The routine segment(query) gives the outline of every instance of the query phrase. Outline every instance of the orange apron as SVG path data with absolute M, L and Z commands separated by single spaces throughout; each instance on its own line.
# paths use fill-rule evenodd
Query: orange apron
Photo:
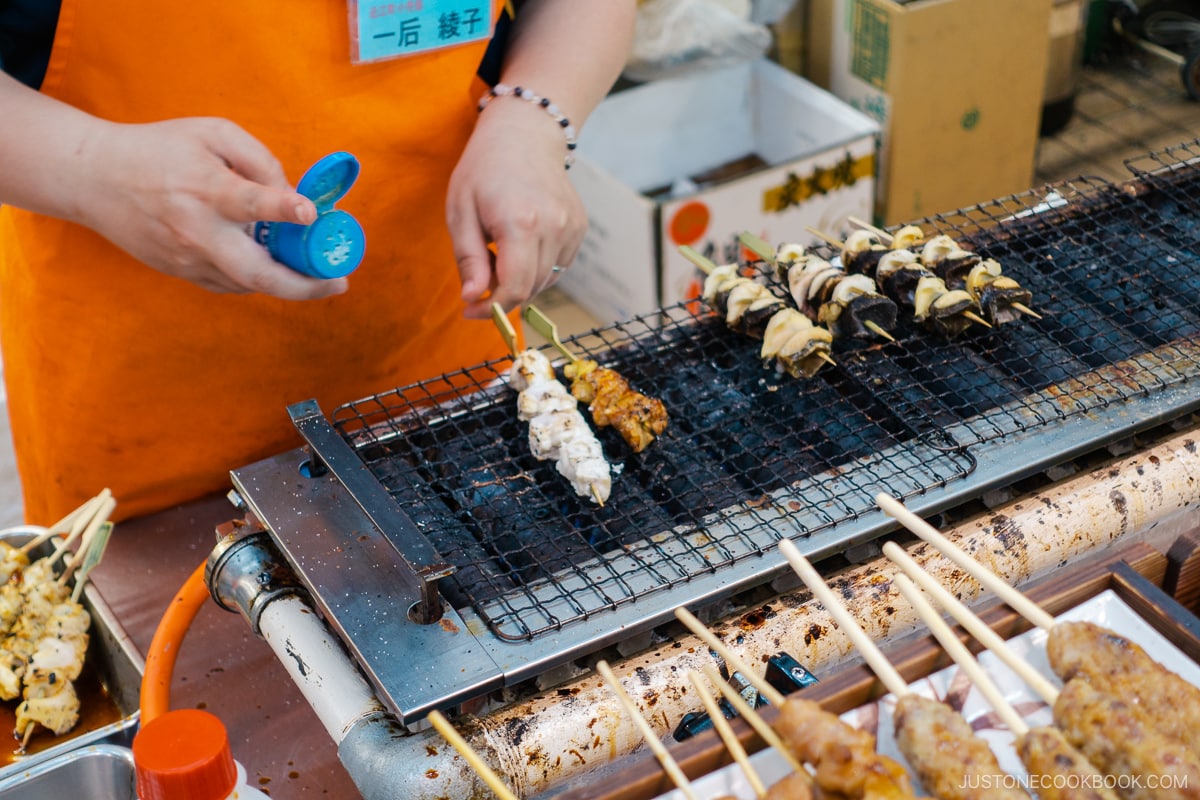
M 150 3 L 133 0 L 64 0 L 43 92 L 96 115 L 120 122 L 146 122 L 184 116 L 222 116 L 233 120 L 271 148 L 294 183 L 312 163 L 332 151 L 347 150 L 361 161 L 361 176 L 339 206 L 358 218 L 366 233 L 367 253 L 343 297 L 292 303 L 264 296 L 217 295 L 147 268 L 84 227 L 10 208 L 0 208 L 0 330 L 13 433 L 29 522 L 50 524 L 105 487 L 112 488 L 121 518 L 154 511 L 228 487 L 230 470 L 299 445 L 285 407 L 315 397 L 326 412 L 339 404 L 504 355 L 505 346 L 490 322 L 463 320 L 460 283 L 444 218 L 445 190 L 452 167 L 472 128 L 481 84 L 475 76 L 486 43 L 468 44 L 368 65 L 351 65 L 345 0 L 302 0 L 290 3 Z

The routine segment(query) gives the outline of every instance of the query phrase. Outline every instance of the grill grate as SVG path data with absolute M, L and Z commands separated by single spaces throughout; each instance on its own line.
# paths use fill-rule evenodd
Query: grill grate
M 672 420 L 665 434 L 642 454 L 632 454 L 610 428 L 600 431 L 606 454 L 616 469 L 612 495 L 604 508 L 576 495 L 550 464 L 530 456 L 525 425 L 515 417 L 515 394 L 502 383 L 507 362 L 496 362 L 341 406 L 330 420 L 392 497 L 457 572 L 439 585 L 455 608 L 471 608 L 502 641 L 525 641 L 764 554 L 781 539 L 808 536 L 873 511 L 877 491 L 905 497 L 962 479 L 974 471 L 980 445 L 1155 392 L 1200 374 L 1200 354 L 1192 342 L 1200 322 L 1200 232 L 1194 212 L 1200 192 L 1172 171 L 1171 193 L 1083 179 L 921 221 L 925 230 L 948 233 L 1002 264 L 1005 272 L 1033 291 L 1033 307 L 1043 315 L 989 330 L 979 327 L 949 342 L 902 323 L 892 344 L 835 343 L 836 368 L 826 367 L 813 380 L 792 380 L 760 365 L 757 342 L 726 330 L 721 321 L 695 304 L 680 304 L 567 341 L 572 350 L 619 370 L 637 388 L 664 400 Z

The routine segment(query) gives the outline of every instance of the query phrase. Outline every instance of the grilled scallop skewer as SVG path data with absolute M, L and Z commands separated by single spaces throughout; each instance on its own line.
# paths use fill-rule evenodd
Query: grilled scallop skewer
M 947 338 L 954 338 L 964 332 L 973 322 L 991 327 L 978 313 L 979 307 L 975 299 L 963 289 L 951 289 L 939 278 L 922 265 L 917 258 L 902 255 L 910 251 L 888 249 L 875 233 L 861 230 L 852 232 L 842 244 L 810 228 L 814 234 L 821 235 L 828 243 L 841 247 L 841 259 L 848 272 L 863 274 L 875 279 L 880 288 L 895 302 L 912 308 L 914 321 L 932 331 Z
M 706 273 L 702 297 L 705 303 L 722 315 L 729 329 L 763 340 L 759 355 L 763 361 L 794 377 L 811 377 L 825 364 L 835 364 L 829 354 L 834 336 L 828 329 L 815 325 L 802 313 L 789 307 L 766 287 L 749 278 L 739 275 L 737 264 L 717 266 L 693 249 L 685 246 L 679 251 Z
M 987 319 L 997 325 L 1013 321 L 1021 314 L 1041 319 L 1029 306 L 1033 294 L 1010 277 L 1003 275 L 1001 265 L 993 259 L 983 259 L 977 254 L 964 248 L 952 238 L 943 234 L 928 239 L 919 226 L 906 225 L 891 234 L 852 218 L 852 222 L 867 232 L 885 240 L 890 238 L 890 247 L 894 250 L 919 251 L 919 261 L 944 281 L 949 289 L 964 289 L 976 300 Z
M 509 383 L 518 393 L 518 418 L 529 423 L 529 441 L 532 454 L 540 460 L 554 460 L 559 473 L 569 480 L 577 495 L 591 497 L 602 506 L 611 493 L 611 469 L 603 454 L 602 446 L 578 409 L 576 399 L 557 378 L 549 361 L 540 351 L 528 349 L 515 356 L 510 372 Z
M 1015 737 L 1014 747 L 1026 770 L 1035 781 L 1039 800 L 1118 800 L 1117 795 L 1105 785 L 1104 776 L 1066 738 L 1060 730 L 1051 726 L 1029 727 L 1003 695 L 967 649 L 906 574 L 895 577 L 895 584 L 925 622 L 942 647 L 968 675 Z
M 595 360 L 580 359 L 560 341 L 555 324 L 532 304 L 525 308 L 525 318 L 535 330 L 548 339 L 569 360 L 563 371 L 571 381 L 570 392 L 578 400 L 586 404 L 594 422 L 599 427 L 612 426 L 636 454 L 648 446 L 666 429 L 668 421 L 666 409 L 661 400 L 649 397 L 632 389 L 627 379 L 613 369 L 601 367 Z
M 876 752 L 874 736 L 868 732 L 851 726 L 836 715 L 822 709 L 819 704 L 797 697 L 787 697 L 752 672 L 745 663 L 730 650 L 687 610 L 681 607 L 675 613 L 677 618 L 725 661 L 731 669 L 740 672 L 770 703 L 780 710 L 774 728 L 795 760 L 813 765 L 815 783 L 823 792 L 834 793 L 855 800 L 859 798 L 915 798 L 909 779 L 902 765 Z
M 1140 711 L 1151 719 L 1157 730 L 1187 745 L 1195 757 L 1200 761 L 1200 748 L 1196 744 L 1196 733 L 1200 728 L 1200 689 L 1153 660 L 1136 644 L 1103 627 L 1085 622 L 1059 622 L 1034 603 L 890 496 L 880 494 L 876 499 L 880 507 L 998 596 L 1031 623 L 1047 632 L 1047 653 L 1052 668 L 1064 682 L 1080 676 L 1108 695 L 1133 699 Z
M 1028 800 L 1028 795 L 997 779 L 1005 774 L 987 742 L 975 735 L 969 722 L 945 703 L 913 693 L 899 674 L 791 541 L 784 538 L 778 547 L 799 576 L 855 645 L 876 674 L 897 700 L 894 716 L 894 733 L 897 744 L 927 790 L 943 800 Z
M 863 275 L 850 275 L 843 269 L 807 252 L 802 244 L 783 244 L 773 253 L 767 243 L 748 233 L 743 233 L 740 238 L 743 244 L 752 250 L 766 263 L 774 265 L 777 277 L 787 285 L 797 308 L 812 320 L 827 327 L 836 337 L 871 338 L 879 337 L 895 341 L 888 331 L 895 326 L 897 313 L 895 302 L 880 294 L 873 279 Z

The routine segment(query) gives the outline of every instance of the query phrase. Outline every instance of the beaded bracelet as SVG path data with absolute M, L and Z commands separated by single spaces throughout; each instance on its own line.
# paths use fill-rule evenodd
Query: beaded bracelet
M 554 103 L 547 98 L 538 95 L 530 89 L 518 86 L 514 87 L 497 82 L 480 100 L 478 104 L 478 111 L 482 112 L 492 100 L 498 97 L 511 96 L 534 104 L 545 110 L 554 120 L 562 130 L 566 139 L 567 154 L 565 158 L 565 168 L 569 169 L 574 161 L 574 151 L 577 145 L 575 129 Z

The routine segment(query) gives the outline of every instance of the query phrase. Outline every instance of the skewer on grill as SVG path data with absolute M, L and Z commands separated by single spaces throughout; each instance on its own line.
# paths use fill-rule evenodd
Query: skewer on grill
M 768 792 L 761 778 L 750 762 L 747 754 L 725 717 L 716 700 L 705 685 L 699 673 L 690 670 L 688 676 L 700 699 L 702 704 L 727 751 L 741 769 L 757 798 L 765 798 Z
M 666 409 L 661 400 L 649 397 L 633 389 L 626 378 L 613 369 L 600 367 L 595 360 L 581 359 L 561 342 L 556 326 L 546 315 L 533 305 L 527 305 L 524 314 L 526 321 L 539 333 L 550 341 L 568 360 L 563 372 L 571 382 L 571 394 L 578 400 L 586 404 L 594 422 L 599 427 L 612 426 L 635 453 L 641 452 L 665 430 L 668 422 Z
M 520 800 L 459 733 L 449 721 L 439 712 L 435 710 L 428 713 L 427 718 L 433 727 L 449 742 L 500 800 Z
M 797 760 L 813 764 L 815 784 L 826 792 L 834 792 L 850 798 L 914 798 L 908 775 L 899 763 L 876 752 L 874 735 L 854 727 L 814 702 L 797 697 L 788 698 L 758 676 L 684 607 L 675 610 L 676 617 L 734 670 L 739 672 L 780 712 L 774 728 Z
M 1088 622 L 1058 622 L 1049 614 L 896 500 L 882 493 L 876 499 L 880 507 L 999 597 L 1032 624 L 1047 632 L 1047 651 L 1052 669 L 1064 682 L 1081 675 L 1108 694 L 1136 698 L 1139 708 L 1153 719 L 1158 729 L 1182 742 L 1191 742 L 1200 728 L 1200 689 L 1152 659 L 1136 644 L 1110 630 Z M 1193 744 L 1190 748 L 1200 759 L 1200 749 Z
M 1117 795 L 1106 786 L 1103 774 L 1087 760 L 1085 756 L 1069 742 L 1060 730 L 1051 726 L 1030 727 L 1007 700 L 967 648 L 958 638 L 910 578 L 903 574 L 895 577 L 895 584 L 926 624 L 941 646 L 958 666 L 966 672 L 972 683 L 982 694 L 1014 736 L 1014 748 L 1030 776 L 1036 780 L 1038 800 L 1117 800 Z M 1011 649 L 1001 641 L 1001 650 L 1015 658 Z
M 928 239 L 920 227 L 913 225 L 905 225 L 892 234 L 851 217 L 851 222 L 889 242 L 892 250 L 899 250 L 920 248 L 919 261 L 943 280 L 949 288 L 965 290 L 974 297 L 989 319 L 997 325 L 1016 320 L 1020 313 L 1039 319 L 1043 317 L 1028 306 L 1033 294 L 1010 277 L 1002 274 L 1002 266 L 993 259 L 983 259 L 977 254 L 964 248 L 948 235 L 940 234 Z
M 620 684 L 607 662 L 602 660 L 595 667 L 641 733 L 646 743 L 676 786 L 689 800 L 698 800 L 689 780 L 667 749 Z
M 841 262 L 848 272 L 866 275 L 874 279 L 885 294 L 898 304 L 913 308 L 913 321 L 947 338 L 953 338 L 964 332 L 973 322 L 991 328 L 992 326 L 978 314 L 978 302 L 964 289 L 952 289 L 906 250 L 892 251 L 872 232 L 860 230 L 851 232 L 843 243 L 811 227 L 808 231 L 841 250 Z
M 794 377 L 812 377 L 825 363 L 837 365 L 829 355 L 833 337 L 828 329 L 813 324 L 809 318 L 774 295 L 767 287 L 739 274 L 737 264 L 718 266 L 690 247 L 682 245 L 678 250 L 706 275 L 703 293 L 703 301 L 723 316 L 729 329 L 763 340 L 759 355 L 766 364 L 774 363 L 776 367 Z
M 914 693 L 875 643 L 865 632 L 808 561 L 790 540 L 783 539 L 778 546 L 797 574 L 835 620 L 885 686 L 897 699 L 894 715 L 894 736 L 898 746 L 926 789 L 942 800 L 1027 800 L 1026 794 L 995 778 L 1005 775 L 987 742 L 975 735 L 971 725 L 962 715 L 943 702 Z
M 888 331 L 895 326 L 897 310 L 894 302 L 880 293 L 873 279 L 863 275 L 849 275 L 845 270 L 806 252 L 801 244 L 784 244 L 776 251 L 762 239 L 746 231 L 739 235 L 740 241 L 766 263 L 774 267 L 777 277 L 786 284 L 797 307 L 812 320 L 826 326 L 836 336 L 863 338 L 881 337 L 889 341 L 896 341 Z

